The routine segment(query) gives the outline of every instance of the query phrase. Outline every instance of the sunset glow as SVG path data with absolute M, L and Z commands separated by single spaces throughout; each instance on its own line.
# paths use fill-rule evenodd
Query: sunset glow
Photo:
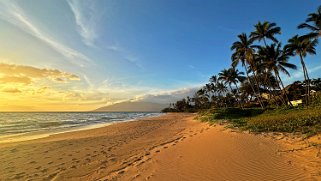
M 253 20 L 239 16 L 228 16 L 224 19 L 220 18 L 223 12 L 232 11 L 236 14 L 241 12 L 237 7 L 237 3 L 232 7 L 219 3 L 206 2 L 196 11 L 190 6 L 180 8 L 180 0 L 169 6 L 163 1 L 150 2 L 144 1 L 123 3 L 118 1 L 46 1 L 0 1 L 0 111 L 89 111 L 104 106 L 124 101 L 144 101 L 168 104 L 181 98 L 194 94 L 195 90 L 208 81 L 208 78 L 230 64 L 230 45 L 242 27 L 252 28 Z M 277 20 L 281 27 L 288 30 L 280 39 L 287 39 L 296 29 L 296 23 L 303 21 L 313 5 L 305 7 L 294 5 L 300 2 L 296 0 L 291 7 L 286 7 L 294 13 L 299 6 L 303 8 L 294 15 L 293 22 L 285 19 Z M 321 68 L 317 62 L 316 57 L 307 57 L 307 63 L 312 77 L 319 77 Z M 286 78 L 286 84 L 303 77 L 303 73 L 297 70 L 291 78 Z M 281 12 L 265 13 L 267 19 L 275 19 Z M 211 12 L 206 10 L 212 8 Z

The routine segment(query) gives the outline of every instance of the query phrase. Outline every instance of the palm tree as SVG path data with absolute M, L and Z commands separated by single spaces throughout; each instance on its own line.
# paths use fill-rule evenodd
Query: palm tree
M 289 55 L 286 50 L 281 50 L 281 44 L 272 44 L 272 45 L 265 47 L 261 47 L 259 50 L 259 54 L 263 62 L 263 66 L 267 69 L 273 72 L 274 72 L 275 77 L 278 79 L 280 91 L 281 89 L 283 93 L 284 96 L 285 94 L 288 103 L 292 106 L 292 105 L 288 98 L 286 93 L 284 92 L 285 88 L 282 80 L 280 76 L 280 72 L 282 72 L 287 75 L 290 76 L 290 74 L 287 70 L 287 68 L 294 69 L 298 68 L 294 64 L 288 63 Z
M 217 83 L 217 79 L 218 80 L 216 75 L 214 75 L 210 77 L 209 82 L 213 83 Z
M 259 42 L 263 40 L 265 46 L 267 46 L 266 39 L 269 39 L 273 41 L 274 43 L 278 43 L 278 41 L 274 36 L 277 34 L 281 34 L 281 28 L 277 26 L 276 27 L 276 23 L 270 23 L 266 21 L 265 20 L 262 24 L 260 21 L 253 27 L 255 27 L 255 31 L 251 33 L 250 38 L 255 41 L 259 41 Z
M 220 95 L 226 92 L 227 90 L 227 86 L 226 88 L 225 84 L 220 81 L 217 83 L 217 90 L 218 94 L 219 102 L 222 102 L 219 100 L 223 100 L 223 97 Z
M 245 79 L 244 72 L 239 72 L 239 70 L 234 68 L 230 68 L 229 71 L 231 72 L 231 76 L 232 76 L 231 82 L 236 86 L 237 92 L 238 93 L 240 92 L 239 88 L 237 84 L 240 83 L 242 83 Z
M 206 83 L 208 84 L 205 84 L 204 88 L 205 92 L 208 96 L 208 97 L 212 94 L 213 90 L 213 86 L 212 85 L 214 84 L 210 83 Z
M 239 93 L 239 89 L 237 85 L 239 82 L 243 82 L 245 78 L 243 75 L 245 74 L 243 72 L 239 72 L 237 69 L 233 68 L 228 68 L 230 69 L 225 69 L 220 72 L 218 80 L 222 80 L 224 83 L 229 85 L 231 92 L 233 92 L 233 90 L 231 85 L 234 84 L 236 86 L 236 90 L 237 90 L 235 95 Z M 238 100 L 239 103 L 242 108 L 244 108 L 243 107 L 240 101 Z
M 204 88 L 199 89 L 196 93 L 196 95 L 199 97 L 208 97 L 208 95 L 206 93 L 206 89 Z
M 212 96 L 212 97 L 216 95 L 217 91 L 217 89 L 218 79 L 216 75 L 214 75 L 210 77 L 209 81 L 211 85 L 213 95 Z
M 231 48 L 231 50 L 234 50 L 234 53 L 232 55 L 232 67 L 236 67 L 241 61 L 242 66 L 246 69 L 245 70 L 248 80 L 255 95 L 257 97 L 262 108 L 264 108 L 263 104 L 261 100 L 260 93 L 258 95 L 255 90 L 252 82 L 249 78 L 248 69 L 247 70 L 248 65 L 249 65 L 253 64 L 254 52 L 254 50 L 253 39 L 249 39 L 247 35 L 245 33 L 241 33 L 243 34 L 238 35 L 239 41 L 234 42 Z
M 250 38 L 255 41 L 259 41 L 259 42 L 263 40 L 265 47 L 267 46 L 266 40 L 269 39 L 273 41 L 274 43 L 278 43 L 278 41 L 275 37 L 275 35 L 280 34 L 281 34 L 281 28 L 276 25 L 276 23 L 271 23 L 267 21 L 265 21 L 262 23 L 259 21 L 255 26 L 254 24 L 255 30 L 255 31 L 251 33 Z M 262 65 L 262 63 L 259 58 L 255 58 L 254 61 L 254 62 L 250 68 L 253 72 L 257 71 L 259 75 L 262 74 L 266 75 L 265 76 L 265 78 L 260 81 L 257 81 L 258 83 L 261 82 L 265 89 L 267 89 L 268 86 L 269 88 L 269 81 L 267 80 L 269 73 L 267 69 L 262 69 L 261 63 Z M 256 79 L 260 79 L 260 75 L 259 77 L 258 75 Z M 271 95 L 271 91 L 268 89 L 270 93 Z
M 321 36 L 321 6 L 319 6 L 316 13 L 311 13 L 309 14 L 307 19 L 306 19 L 305 23 L 300 24 L 298 27 L 299 29 L 306 28 L 304 29 L 309 29 L 311 32 L 304 37 L 309 38 L 316 39 Z
M 304 77 L 306 84 L 306 95 L 307 95 L 306 99 L 306 103 L 307 105 L 309 104 L 310 86 L 310 81 L 307 68 L 306 66 L 303 58 L 307 56 L 307 54 L 313 55 L 316 54 L 316 50 L 315 48 L 317 44 L 317 40 L 315 39 L 309 39 L 302 37 L 300 37 L 297 35 L 288 40 L 288 44 L 285 46 L 286 50 L 295 55 L 299 55 L 302 66 Z

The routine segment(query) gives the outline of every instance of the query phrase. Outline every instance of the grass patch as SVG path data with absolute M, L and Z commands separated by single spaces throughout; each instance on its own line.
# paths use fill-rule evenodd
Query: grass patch
M 295 132 L 299 132 L 305 134 L 312 134 L 321 133 L 321 112 L 320 108 L 311 108 L 309 109 L 297 109 L 285 110 L 281 111 L 277 110 L 273 112 L 263 114 L 259 116 L 248 118 L 246 119 L 247 123 L 247 128 L 253 131 L 260 132 L 264 131 L 281 132 L 288 132 L 292 133 Z
M 228 121 L 229 127 L 238 128 L 245 130 L 249 130 L 255 132 L 283 132 L 292 133 L 296 132 L 305 134 L 309 135 L 313 135 L 321 132 L 321 106 L 315 106 L 313 107 L 304 108 L 282 109 L 272 109 L 266 110 L 254 108 L 255 109 L 242 109 L 234 108 L 214 109 L 203 112 L 199 114 L 199 120 L 208 122 L 213 123 L 219 123 L 223 121 Z
M 238 119 L 248 117 L 250 117 L 262 114 L 264 111 L 263 109 L 253 108 L 244 109 L 236 108 L 223 108 L 225 109 L 220 109 L 214 110 L 214 115 L 213 113 L 214 119 Z

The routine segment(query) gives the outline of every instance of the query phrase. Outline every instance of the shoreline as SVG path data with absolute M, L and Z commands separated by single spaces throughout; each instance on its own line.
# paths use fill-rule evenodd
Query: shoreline
M 60 128 L 53 130 L 46 130 L 30 132 L 25 133 L 21 133 L 9 135 L 4 135 L 0 136 L 0 144 L 11 143 L 21 142 L 38 139 L 45 138 L 54 135 L 80 131 L 88 130 L 92 129 L 101 128 L 107 126 L 124 122 L 138 121 L 142 119 L 148 118 L 157 117 L 164 115 L 164 113 L 159 113 L 159 115 L 154 115 L 125 120 L 119 121 L 114 121 L 103 123 L 90 124 L 77 127 Z M 44 113 L 46 112 L 42 112 L 40 113 Z M 102 112 L 97 112 L 100 113 Z
M 285 145 L 283 139 L 277 141 L 267 136 L 244 133 L 218 126 L 214 126 L 194 120 L 196 114 L 170 113 L 157 117 L 140 119 L 136 121 L 119 123 L 104 127 L 92 129 L 53 135 L 45 138 L 20 142 L 4 144 L 0 148 L 1 153 L 0 158 L 4 162 L 0 166 L 0 178 L 7 180 L 40 180 L 44 179 L 51 180 L 153 180 L 157 181 L 164 180 L 214 180 L 291 180 L 300 179 L 305 180 L 321 178 L 316 172 L 320 170 L 320 166 L 310 164 L 312 157 L 306 157 L 312 150 L 304 151 L 299 154 L 291 152 L 279 152 L 290 149 L 289 145 Z M 314 158 L 314 162 L 319 161 Z M 302 159 L 304 155 L 306 160 Z

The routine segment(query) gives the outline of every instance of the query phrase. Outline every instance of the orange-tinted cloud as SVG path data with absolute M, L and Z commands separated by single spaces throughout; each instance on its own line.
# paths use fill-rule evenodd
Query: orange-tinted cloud
M 43 69 L 30 66 L 11 64 L 0 63 L 0 82 L 3 83 L 17 83 L 28 84 L 32 83 L 34 79 L 49 79 L 58 82 L 64 82 L 76 80 L 80 80 L 80 78 L 76 75 L 58 70 L 56 69 L 47 69 L 43 68 Z
M 0 83 L 19 83 L 27 85 L 31 83 L 32 82 L 31 78 L 24 76 L 2 76 L 4 77 L 0 77 Z
M 20 90 L 16 88 L 5 88 L 7 89 L 3 89 L 0 91 L 7 93 L 21 93 L 21 90 Z

